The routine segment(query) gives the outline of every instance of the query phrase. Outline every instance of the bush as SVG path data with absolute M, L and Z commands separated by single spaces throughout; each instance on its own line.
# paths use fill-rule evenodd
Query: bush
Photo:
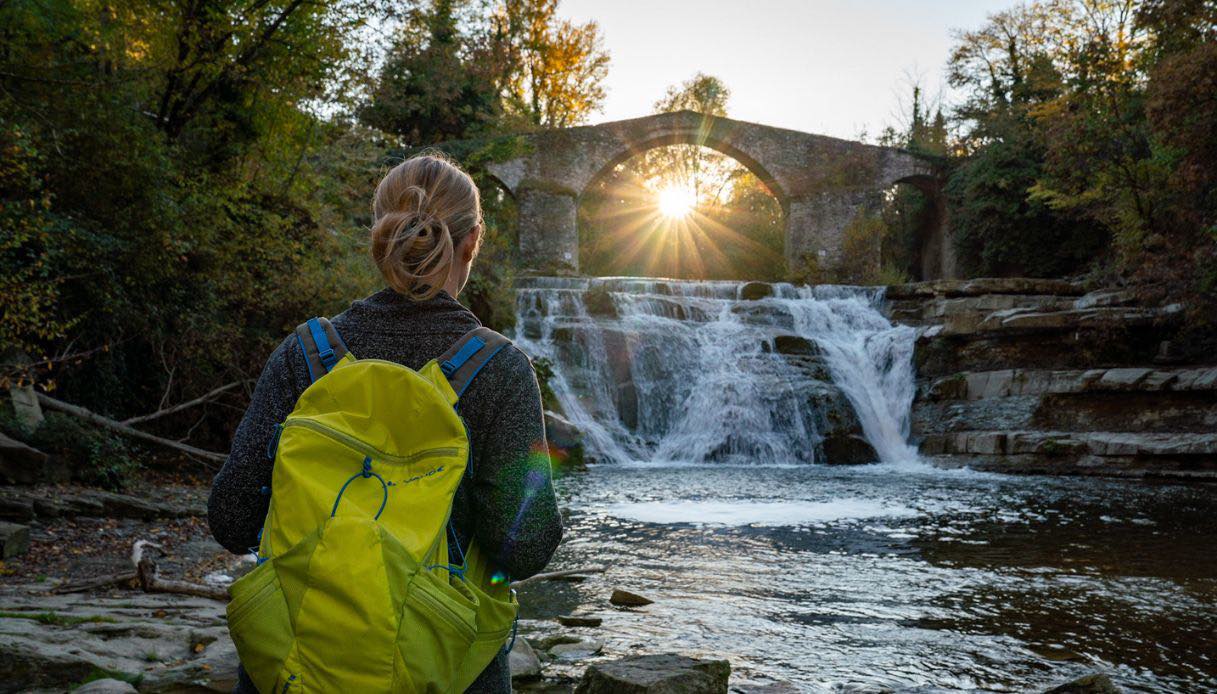
M 946 193 L 950 206 L 950 233 L 954 241 L 960 269 L 965 276 L 1006 276 L 1059 277 L 1080 271 L 1102 252 L 1108 240 L 1106 229 L 1090 221 L 1069 218 L 1052 210 L 1043 202 L 1031 198 L 1028 191 L 1042 174 L 1042 158 L 1029 144 L 998 141 L 985 147 L 956 169 L 947 182 Z
M 6 409 L 0 416 L 0 431 L 58 459 L 69 469 L 73 480 L 114 490 L 121 490 L 139 468 L 139 449 L 127 439 L 105 430 L 90 426 L 71 416 L 56 412 L 46 413 L 44 422 L 33 432 L 23 431 L 10 411 Z

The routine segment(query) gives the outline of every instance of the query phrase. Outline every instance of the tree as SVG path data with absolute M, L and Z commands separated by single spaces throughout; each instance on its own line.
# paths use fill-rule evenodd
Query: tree
M 332 272 L 362 250 L 348 241 L 353 228 L 322 221 L 350 218 L 330 207 L 328 176 L 315 156 L 347 126 L 340 118 L 327 121 L 317 115 L 319 101 L 340 114 L 343 94 L 367 57 L 352 47 L 376 6 L 362 0 L 206 0 L 103 2 L 86 0 L 1 3 L 0 139 L 3 143 L 0 276 L 20 280 L 20 292 L 3 291 L 4 345 L 18 344 L 36 360 L 33 375 L 59 397 L 118 418 L 157 410 L 160 403 L 187 401 L 222 384 L 255 376 L 264 356 L 302 316 L 337 308 L 370 285 L 370 272 Z M 205 419 L 183 423 L 195 436 L 222 442 L 236 410 L 219 409 Z M 364 157 L 355 167 L 370 170 L 375 161 Z
M 358 110 L 360 120 L 367 125 L 401 137 L 404 145 L 420 145 L 467 137 L 494 126 L 503 113 L 494 72 L 493 51 L 462 34 L 453 0 L 437 0 L 428 8 L 420 8 L 411 12 L 390 49 L 378 78 L 371 90 L 371 99 Z
M 652 110 L 656 113 L 664 113 L 688 110 L 711 116 L 726 117 L 730 91 L 719 78 L 699 72 L 681 84 L 669 86 L 664 96 L 655 102 Z
M 502 60 L 500 79 L 508 112 L 535 126 L 559 128 L 584 123 L 602 104 L 606 94 L 603 85 L 609 66 L 609 54 L 603 47 L 599 27 L 595 21 L 579 24 L 557 18 L 558 0 L 504 0 L 492 17 L 489 33 Z

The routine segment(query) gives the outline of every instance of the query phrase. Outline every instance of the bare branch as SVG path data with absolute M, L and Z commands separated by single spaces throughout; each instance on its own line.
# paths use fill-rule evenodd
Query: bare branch
M 122 420 L 121 424 L 129 426 L 166 416 L 213 400 L 221 394 L 244 384 L 244 381 L 237 381 L 219 387 L 197 398 L 165 408 L 160 409 L 151 413 Z

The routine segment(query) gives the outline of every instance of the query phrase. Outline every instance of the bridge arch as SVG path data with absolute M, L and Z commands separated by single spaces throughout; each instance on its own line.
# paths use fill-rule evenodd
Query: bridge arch
M 649 149 L 672 145 L 701 145 L 732 157 L 758 176 L 781 203 L 785 221 L 785 253 L 788 266 L 796 266 L 810 253 L 821 263 L 832 263 L 839 255 L 844 228 L 860 210 L 872 209 L 881 204 L 884 192 L 898 181 L 925 183 L 933 175 L 927 163 L 906 151 L 684 111 L 588 126 L 542 131 L 523 136 L 523 153 L 485 166 L 515 197 L 518 205 L 519 250 L 526 270 L 539 273 L 577 273 L 579 269 L 577 209 L 580 198 L 593 182 L 620 163 Z

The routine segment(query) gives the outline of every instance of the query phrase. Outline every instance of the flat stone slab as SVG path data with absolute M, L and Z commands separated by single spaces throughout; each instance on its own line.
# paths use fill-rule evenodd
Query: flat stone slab
M 651 604 L 655 601 L 632 592 L 620 589 L 614 589 L 610 597 L 610 603 L 616 606 L 633 607 L 645 606 Z
M 701 660 L 677 654 L 660 654 L 628 657 L 614 661 L 594 664 L 588 667 L 575 690 L 576 694 L 641 694 L 645 693 L 682 694 L 718 694 L 727 692 L 731 668 L 727 660 Z
M 966 280 L 936 280 L 887 286 L 885 296 L 890 299 L 907 299 L 930 298 L 938 296 L 952 297 L 975 296 L 990 294 L 1008 294 L 1074 296 L 1081 296 L 1086 292 L 1082 286 L 1062 280 L 1029 278 L 977 278 Z
M 962 372 L 935 380 L 924 393 L 927 400 L 976 400 L 1029 395 L 1116 392 L 1186 392 L 1217 391 L 1217 366 L 1159 369 L 1145 367 L 1079 370 L 1012 369 L 989 371 Z
M 103 596 L 82 594 L 55 595 L 45 592 L 46 586 L 6 586 L 0 593 L 0 681 L 15 684 L 19 690 L 42 688 L 68 690 L 101 670 L 129 680 L 139 679 L 141 692 L 192 691 L 230 692 L 235 684 L 237 656 L 227 630 L 223 603 L 189 596 L 118 591 Z
M 0 481 L 11 483 L 31 483 L 37 481 L 44 481 L 49 477 L 56 477 L 47 468 L 49 458 L 47 454 L 28 445 L 0 433 Z
M 114 492 L 84 487 L 65 485 L 18 486 L 0 486 L 0 518 L 22 521 L 78 516 L 124 518 L 147 520 L 206 516 L 205 500 L 199 495 L 187 495 L 183 498 L 153 498 L 149 496 Z
M 1054 456 L 1083 453 L 1101 457 L 1153 457 L 1204 456 L 1217 458 L 1217 433 L 1146 433 L 1122 432 L 988 431 L 965 431 L 928 436 L 922 446 L 931 454 L 967 454 L 987 456 L 1028 454 Z

